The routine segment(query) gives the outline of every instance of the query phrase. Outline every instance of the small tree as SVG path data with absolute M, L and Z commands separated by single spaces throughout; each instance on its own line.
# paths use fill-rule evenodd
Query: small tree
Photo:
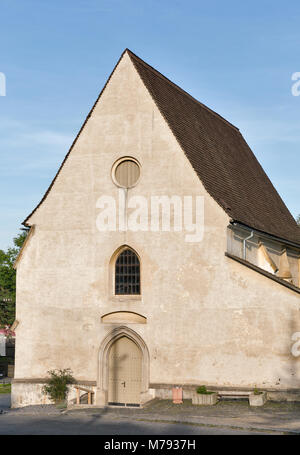
M 296 217 L 296 221 L 299 226 L 300 226 L 300 214 Z
M 69 369 L 60 369 L 56 370 L 51 370 L 47 372 L 51 377 L 47 380 L 47 384 L 43 388 L 43 393 L 49 396 L 52 401 L 57 404 L 66 400 L 69 390 L 68 385 L 75 381 L 72 375 L 72 371 Z
M 14 247 L 6 249 L 7 251 L 0 250 L 0 327 L 11 326 L 15 318 L 16 283 L 16 272 L 13 267 L 13 265 L 28 234 L 28 228 L 21 228 L 22 232 L 13 239 Z

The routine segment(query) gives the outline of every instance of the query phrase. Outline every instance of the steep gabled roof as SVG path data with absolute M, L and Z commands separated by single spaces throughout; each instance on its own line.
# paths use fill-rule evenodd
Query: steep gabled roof
M 144 84 L 173 133 L 207 191 L 233 220 L 259 230 L 300 245 L 300 229 L 256 158 L 237 128 L 213 111 L 198 101 L 130 51 L 125 49 Z M 43 202 L 51 188 L 58 174 L 105 88 L 104 87 L 75 140 L 59 170 L 39 205 Z M 35 209 L 24 222 L 26 226 L 30 216 L 34 213 Z
M 169 80 L 130 51 L 127 52 L 145 85 L 203 184 L 207 191 L 218 203 L 233 220 L 283 239 L 300 244 L 300 229 L 253 153 L 237 128 L 220 116 L 205 106 Z

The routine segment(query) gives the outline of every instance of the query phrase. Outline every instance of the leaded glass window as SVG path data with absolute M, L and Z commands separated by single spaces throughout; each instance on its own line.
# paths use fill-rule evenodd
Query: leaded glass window
M 135 253 L 130 249 L 126 249 L 121 252 L 116 261 L 115 270 L 115 295 L 140 295 L 140 263 L 139 259 Z

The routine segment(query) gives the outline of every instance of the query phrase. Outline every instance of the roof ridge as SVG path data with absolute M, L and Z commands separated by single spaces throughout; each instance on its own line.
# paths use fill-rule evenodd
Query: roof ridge
M 144 66 L 152 71 L 159 77 L 164 80 L 172 86 L 183 94 L 188 97 L 194 102 L 225 123 L 235 130 L 239 132 L 240 132 L 239 128 L 234 125 L 226 119 L 216 112 L 198 100 L 186 91 L 165 76 L 156 69 L 143 60 L 129 49 L 127 47 L 123 53 L 127 52 L 130 56 L 131 55 L 135 58 Z

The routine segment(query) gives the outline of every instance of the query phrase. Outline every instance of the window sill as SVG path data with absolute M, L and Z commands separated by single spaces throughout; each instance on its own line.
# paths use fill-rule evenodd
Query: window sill
M 111 296 L 111 298 L 113 301 L 123 302 L 121 301 L 140 301 L 142 300 L 142 296 L 140 295 L 115 295 Z

